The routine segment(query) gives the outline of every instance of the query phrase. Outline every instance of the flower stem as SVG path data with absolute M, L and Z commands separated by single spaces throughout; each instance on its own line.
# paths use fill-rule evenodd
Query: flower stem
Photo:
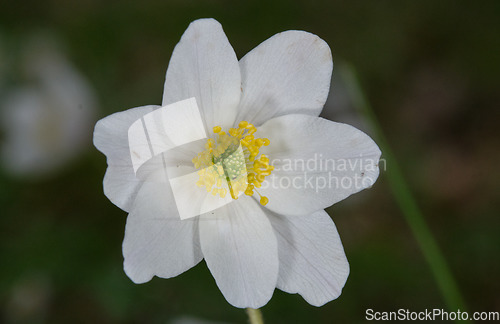
M 394 196 L 429 266 L 440 291 L 445 302 L 450 311 L 465 310 L 465 305 L 457 285 L 441 251 L 426 222 L 413 196 L 394 155 L 391 149 L 379 123 L 369 103 L 365 97 L 361 89 L 360 83 L 353 67 L 346 65 L 339 71 L 345 79 L 350 96 L 354 100 L 354 104 L 365 116 L 367 120 L 373 128 L 374 134 L 381 149 L 387 165 L 389 166 L 386 172 L 386 176 Z
M 246 308 L 247 316 L 248 314 L 250 324 L 262 324 L 264 323 L 261 311 L 259 310 L 261 309 Z

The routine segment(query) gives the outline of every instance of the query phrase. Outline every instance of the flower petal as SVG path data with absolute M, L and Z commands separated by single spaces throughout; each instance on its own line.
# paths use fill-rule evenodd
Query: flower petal
M 277 34 L 265 41 L 246 55 L 240 61 L 243 93 L 240 104 L 240 109 L 237 120 L 246 120 L 257 126 L 274 117 L 294 113 L 300 113 L 318 116 L 328 96 L 333 65 L 331 53 L 327 44 L 317 36 L 303 31 L 288 31 Z
M 259 136 L 269 137 L 271 144 L 265 149 L 275 169 L 262 185 L 261 193 L 269 198 L 269 202 L 266 207 L 277 213 L 287 215 L 307 215 L 327 207 L 353 194 L 373 185 L 379 174 L 378 164 L 381 153 L 378 147 L 370 137 L 354 127 L 344 124 L 332 122 L 321 118 L 304 115 L 288 115 L 272 119 L 259 128 Z
M 201 19 L 192 22 L 173 51 L 166 75 L 162 105 L 173 103 L 178 101 L 195 97 L 201 113 L 202 119 L 206 122 L 206 126 L 210 132 L 213 127 L 218 125 L 224 128 L 232 127 L 236 116 L 236 110 L 241 96 L 241 79 L 238 61 L 236 55 L 227 38 L 220 24 L 215 19 Z
M 128 131 L 133 122 L 134 122 L 153 110 L 159 106 L 143 106 L 116 113 L 99 120 L 96 125 L 94 131 L 94 144 L 96 148 L 106 155 L 108 166 L 103 182 L 105 194 L 110 200 L 114 204 L 125 211 L 129 211 L 132 205 L 135 196 L 140 186 L 141 182 L 136 176 L 133 169 L 130 154 L 128 138 Z
M 259 204 L 249 197 L 241 196 L 237 201 L 209 213 L 202 215 L 199 221 L 201 248 L 207 264 L 219 288 L 228 302 L 233 306 L 242 308 L 246 307 L 257 308 L 261 307 L 269 301 L 276 286 L 278 271 L 278 259 L 276 238 L 268 218 Z
M 347 279 L 349 272 L 349 265 L 338 233 L 335 225 L 328 214 L 323 210 L 304 217 L 290 217 L 274 214 L 270 219 L 278 241 L 279 267 L 278 288 L 289 293 L 299 293 L 310 305 L 320 306 L 338 297 Z
M 123 245 L 124 269 L 127 275 L 136 283 L 143 283 L 148 281 L 155 275 L 162 278 L 174 277 L 191 268 L 203 259 L 199 244 L 198 219 L 181 220 L 176 209 L 176 205 L 168 182 L 161 182 L 145 181 L 139 191 L 127 220 Z

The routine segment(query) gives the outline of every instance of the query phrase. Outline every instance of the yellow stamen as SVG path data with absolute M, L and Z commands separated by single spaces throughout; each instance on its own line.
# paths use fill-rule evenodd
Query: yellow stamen
M 227 187 L 233 199 L 237 199 L 240 194 L 243 193 L 250 196 L 254 195 L 255 188 L 260 188 L 266 177 L 270 175 L 274 167 L 269 164 L 269 158 L 264 155 L 259 155 L 260 147 L 270 145 L 269 139 L 265 138 L 257 138 L 253 135 L 258 131 L 256 127 L 246 121 L 242 121 L 238 124 L 238 128 L 230 128 L 227 133 L 223 132 L 221 126 L 214 126 L 213 131 L 217 136 L 216 140 L 208 139 L 204 151 L 198 154 L 192 161 L 195 167 L 198 169 L 199 179 L 196 184 L 200 187 L 205 187 L 208 192 L 215 196 L 219 195 L 222 199 L 228 194 L 226 188 L 222 186 L 223 180 L 227 182 Z M 263 205 L 268 204 L 269 198 L 261 196 L 260 203 Z

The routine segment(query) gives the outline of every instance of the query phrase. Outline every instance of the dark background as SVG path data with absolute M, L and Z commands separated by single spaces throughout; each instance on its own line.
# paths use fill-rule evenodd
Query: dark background
M 109 114 L 137 106 L 161 103 L 164 76 L 172 50 L 191 21 L 203 17 L 213 17 L 221 23 L 239 58 L 273 34 L 290 29 L 304 30 L 317 34 L 331 46 L 335 63 L 347 60 L 357 69 L 362 85 L 420 207 L 452 271 L 470 311 L 500 311 L 500 243 L 499 196 L 500 166 L 499 105 L 500 1 L 247 1 L 77 1 L 51 0 L 47 1 L 4 1 L 0 3 L 0 46 L 11 62 L 15 62 L 17 49 L 31 35 L 41 31 L 55 34 L 64 46 L 67 57 L 89 81 L 98 95 L 100 106 L 95 121 Z M 74 162 L 45 177 L 18 177 L 0 168 L 0 321 L 11 323 L 164 323 L 186 315 L 208 320 L 241 323 L 246 321 L 246 313 L 229 305 L 218 289 L 204 262 L 176 278 L 165 280 L 156 278 L 144 285 L 134 285 L 123 272 L 121 248 L 126 214 L 107 200 L 102 191 L 102 180 L 106 167 L 105 157 L 93 147 L 89 135 L 88 148 Z M 273 298 L 262 310 L 268 323 L 340 323 L 364 321 L 365 310 L 390 311 L 405 308 L 416 311 L 446 307 L 427 264 L 392 194 L 383 172 L 375 186 L 328 209 L 339 230 L 352 271 L 340 298 L 320 308 L 310 306 L 299 296 L 276 291 Z M 335 80 L 325 115 L 335 120 L 350 122 L 335 104 Z M 4 93 L 20 85 L 14 66 L 8 63 L 2 87 Z M 372 130 L 368 126 L 362 130 L 370 134 Z

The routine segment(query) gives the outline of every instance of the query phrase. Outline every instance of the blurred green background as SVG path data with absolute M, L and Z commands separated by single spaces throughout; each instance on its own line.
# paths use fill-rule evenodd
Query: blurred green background
M 499 101 L 500 1 L 246 1 L 73 1 L 59 0 L 0 2 L 0 98 L 27 82 L 19 68 L 19 50 L 27 39 L 41 32 L 57 38 L 68 60 L 85 77 L 96 93 L 99 103 L 91 124 L 106 115 L 137 106 L 161 103 L 164 76 L 172 50 L 191 21 L 203 17 L 214 17 L 221 23 L 239 58 L 270 36 L 288 29 L 304 30 L 317 34 L 331 46 L 335 63 L 348 60 L 356 69 L 362 84 L 422 212 L 450 267 L 470 311 L 500 311 L 500 220 L 499 215 L 500 171 Z M 84 150 L 71 162 L 45 176 L 18 176 L 1 167 L 0 178 L 0 323 L 170 323 L 183 316 L 232 323 L 247 322 L 244 311 L 232 307 L 224 300 L 204 262 L 176 278 L 165 280 L 156 278 L 144 285 L 134 285 L 123 272 L 121 246 L 127 214 L 109 202 L 102 192 L 102 180 L 106 167 L 105 157 L 92 146 L 90 125 Z M 327 209 L 339 230 L 352 271 L 340 298 L 320 308 L 309 306 L 299 295 L 289 295 L 277 290 L 263 311 L 267 323 L 343 323 L 364 321 L 365 310 L 390 311 L 405 308 L 416 311 L 446 307 L 427 264 L 393 196 L 383 172 L 375 186 Z M 373 131 L 354 110 L 346 112 L 334 98 L 344 96 L 341 81 L 335 79 L 324 115 L 333 120 L 355 124 L 370 135 Z

